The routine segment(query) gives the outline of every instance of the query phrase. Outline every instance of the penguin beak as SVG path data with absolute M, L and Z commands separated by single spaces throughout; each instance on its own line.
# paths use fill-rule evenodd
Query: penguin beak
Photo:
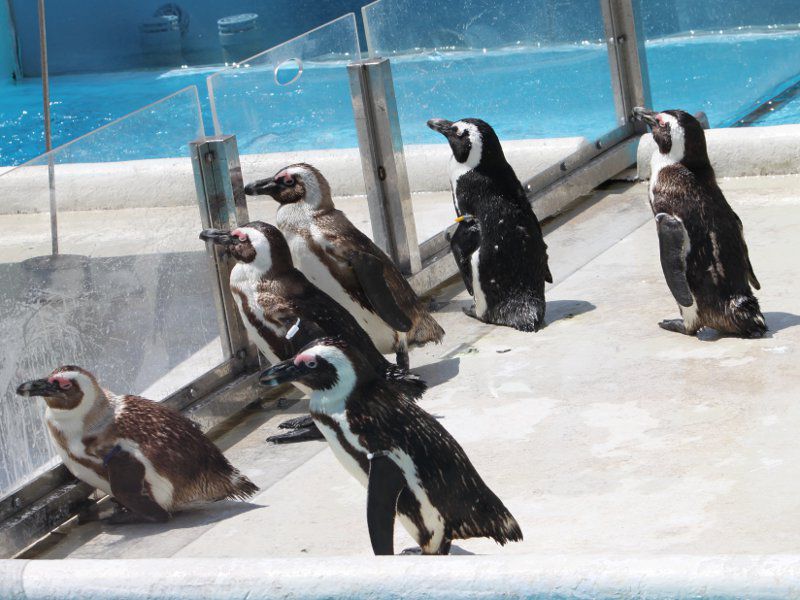
M 33 380 L 27 381 L 19 385 L 16 391 L 18 395 L 27 397 L 48 396 L 52 397 L 58 395 L 61 391 L 57 382 L 51 382 L 46 379 L 37 379 Z
M 249 196 L 268 195 L 272 196 L 279 188 L 278 184 L 273 177 L 271 177 L 250 183 L 245 186 L 245 194 Z
M 210 241 L 216 245 L 227 246 L 235 244 L 241 241 L 240 239 L 230 234 L 231 231 L 214 229 L 205 229 L 199 234 L 199 238 L 204 241 Z
M 633 112 L 634 119 L 642 121 L 651 126 L 658 126 L 659 122 L 657 118 L 657 113 L 656 112 L 643 107 L 634 107 Z
M 310 369 L 303 363 L 296 365 L 293 358 L 272 366 L 263 371 L 259 376 L 259 380 L 260 384 L 265 386 L 274 387 L 282 384 L 296 381 L 304 376 Z
M 427 126 L 433 130 L 438 132 L 447 137 L 451 132 L 453 122 L 443 119 L 434 118 L 427 121 Z

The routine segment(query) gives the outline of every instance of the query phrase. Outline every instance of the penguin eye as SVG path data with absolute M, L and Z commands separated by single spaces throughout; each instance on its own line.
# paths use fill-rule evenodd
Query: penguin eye
M 288 175 L 287 175 L 283 177 L 281 181 L 282 185 L 289 187 L 294 185 L 295 181 L 293 177 Z
M 311 360 L 306 362 L 306 366 L 309 368 L 314 369 L 317 367 L 317 363 L 315 360 Z
M 63 390 L 67 390 L 72 389 L 73 385 L 71 381 L 67 379 L 57 379 L 59 387 Z

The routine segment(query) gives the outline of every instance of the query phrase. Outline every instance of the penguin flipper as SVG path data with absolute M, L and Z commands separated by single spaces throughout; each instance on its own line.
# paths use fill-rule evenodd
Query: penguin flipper
M 152 522 L 166 522 L 169 518 L 170 514 L 150 496 L 145 489 L 145 466 L 131 454 L 117 446 L 109 454 L 105 461 L 107 466 L 109 483 L 113 497 L 121 504 L 142 520 Z
M 354 251 L 349 254 L 348 259 L 364 292 L 375 311 L 387 324 L 397 331 L 408 332 L 412 326 L 412 321 L 398 304 L 387 284 L 384 274 L 384 266 L 379 258 L 365 252 Z
M 460 272 L 466 288 L 470 295 L 474 295 L 473 288 L 471 259 L 473 253 L 480 247 L 480 229 L 476 219 L 461 221 L 450 239 L 451 250 L 457 266 Z
M 660 257 L 663 272 L 668 286 L 678 304 L 685 307 L 693 306 L 694 301 L 686 276 L 686 257 L 689 251 L 689 237 L 683 223 L 680 219 L 666 213 L 657 213 L 656 218 L 659 239 Z
M 406 483 L 405 478 L 400 468 L 386 455 L 370 456 L 370 466 L 367 501 L 367 520 L 371 544 L 375 555 L 394 555 L 393 539 L 395 518 L 398 498 Z
M 749 255 L 749 251 L 744 237 L 743 228 L 743 224 L 737 214 L 735 215 L 738 223 L 738 227 L 744 255 L 747 264 L 748 272 L 748 278 L 749 282 L 756 290 L 760 290 L 760 283 L 755 274 Z

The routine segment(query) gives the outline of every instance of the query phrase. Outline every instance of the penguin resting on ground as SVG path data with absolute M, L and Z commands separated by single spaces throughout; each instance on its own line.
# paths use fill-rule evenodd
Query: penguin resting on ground
M 125 508 L 110 517 L 110 523 L 165 522 L 173 512 L 194 503 L 216 501 L 228 498 L 246 499 L 258 491 L 258 487 L 231 465 L 222 453 L 193 422 L 166 406 L 137 396 L 113 394 L 101 388 L 92 373 L 75 366 L 63 366 L 54 370 L 49 377 L 25 382 L 17 388 L 17 394 L 29 397 L 42 396 L 47 404 L 45 420 L 55 446 L 65 465 L 74 476 L 112 496 Z
M 459 225 L 450 240 L 452 251 L 467 289 L 474 299 L 474 307 L 464 313 L 487 323 L 510 326 L 522 331 L 537 331 L 544 325 L 545 309 L 544 282 L 552 283 L 546 246 L 539 223 L 515 173 L 506 160 L 498 138 L 491 126 L 481 120 L 472 118 L 453 122 L 442 119 L 430 119 L 427 126 L 446 137 L 453 153 L 449 163 L 450 178 Z
M 329 296 L 315 286 L 294 266 L 288 245 L 282 234 L 276 227 L 256 220 L 232 231 L 210 229 L 202 231 L 199 238 L 224 247 L 227 254 L 237 261 L 230 274 L 230 288 L 241 317 L 250 338 L 269 361 L 274 364 L 294 356 L 298 350 L 317 338 L 328 336 L 340 336 L 364 355 L 373 369 L 387 380 L 393 382 L 405 395 L 417 399 L 428 389 L 425 382 L 413 374 L 391 363 L 377 350 L 369 337 L 350 314 Z M 290 442 L 323 437 L 309 416 L 283 423 L 280 427 L 294 429 L 289 434 L 268 438 L 274 442 Z
M 311 282 L 333 298 L 353 315 L 382 354 L 396 353 L 398 366 L 409 368 L 408 347 L 441 342 L 444 332 L 388 256 L 350 222 L 345 215 L 334 207 L 328 182 L 316 168 L 307 164 L 295 164 L 282 169 L 273 177 L 251 183 L 244 188 L 247 195 L 269 195 L 280 204 L 277 214 L 277 225 L 287 240 L 295 263 Z
M 452 540 L 476 537 L 491 537 L 500 544 L 522 540 L 522 533 L 515 519 L 495 494 L 489 489 L 475 470 L 464 451 L 438 421 L 381 378 L 358 351 L 341 340 L 327 338 L 314 341 L 293 358 L 265 370 L 260 376 L 261 384 L 272 386 L 289 381 L 298 381 L 312 389 L 310 411 L 339 461 L 368 491 L 367 518 L 372 546 L 376 555 L 393 554 L 393 529 L 396 512 L 406 529 L 417 542 L 423 554 L 448 554 Z
M 723 333 L 753 338 L 763 337 L 768 328 L 750 286 L 761 289 L 750 261 L 741 221 L 726 200 L 716 181 L 707 153 L 704 132 L 696 118 L 681 110 L 670 110 L 659 113 L 638 107 L 634 109 L 635 117 L 649 124 L 657 147 L 652 156 L 649 196 L 657 227 L 662 268 L 669 288 L 678 304 L 683 319 L 665 320 L 658 324 L 667 330 L 694 336 L 702 327 L 711 327 Z

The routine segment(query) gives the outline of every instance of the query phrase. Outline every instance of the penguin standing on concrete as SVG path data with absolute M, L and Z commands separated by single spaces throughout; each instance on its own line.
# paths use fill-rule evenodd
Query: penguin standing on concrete
M 291 381 L 301 382 L 312 389 L 310 411 L 339 461 L 368 490 L 367 517 L 371 542 L 375 555 L 394 554 L 393 529 L 395 514 L 399 514 L 402 524 L 419 545 L 423 554 L 448 554 L 452 540 L 476 537 L 491 537 L 500 544 L 523 539 L 520 527 L 505 506 L 481 479 L 461 447 L 437 420 L 385 382 L 357 350 L 341 340 L 328 338 L 314 341 L 294 357 L 262 372 L 260 379 L 262 384 L 272 386 Z
M 316 338 L 328 336 L 339 336 L 361 352 L 373 369 L 409 397 L 420 398 L 427 388 L 425 382 L 410 372 L 389 362 L 378 350 L 353 316 L 329 296 L 314 285 L 294 266 L 287 242 L 276 227 L 256 220 L 232 231 L 210 229 L 202 231 L 199 238 L 224 247 L 229 255 L 237 261 L 230 274 L 230 287 L 241 317 L 250 338 L 270 362 L 274 364 L 294 356 L 298 350 Z M 290 433 L 269 438 L 274 442 L 292 442 L 323 437 L 309 416 L 284 423 L 280 427 L 294 429 Z
M 517 176 L 506 160 L 497 135 L 487 123 L 478 119 L 465 119 L 455 122 L 439 119 L 430 119 L 427 126 L 446 137 L 453 153 L 448 166 L 459 225 L 450 241 L 453 254 L 468 290 L 476 303 L 466 314 L 484 322 L 509 326 L 524 331 L 537 331 L 544 325 L 545 309 L 544 285 L 553 280 L 548 265 L 547 249 L 540 226 Z
M 280 204 L 277 214 L 277 225 L 286 238 L 295 262 L 308 279 L 349 311 L 368 334 L 381 354 L 396 353 L 398 365 L 407 369 L 409 365 L 408 347 L 441 342 L 444 332 L 388 256 L 350 222 L 345 215 L 334 207 L 328 182 L 316 168 L 307 164 L 295 164 L 282 169 L 273 177 L 257 181 L 246 186 L 245 191 L 247 195 L 269 195 Z
M 767 327 L 751 285 L 758 291 L 760 286 L 750 261 L 741 221 L 726 200 L 715 179 L 715 174 L 708 157 L 703 129 L 695 117 L 681 110 L 670 110 L 658 113 L 638 106 L 634 111 L 635 116 L 649 125 L 657 146 L 652 158 L 649 197 L 657 226 L 662 268 L 669 288 L 678 304 L 683 319 L 665 320 L 658 324 L 667 330 L 694 336 L 702 327 L 710 327 L 724 333 L 759 339 L 766 333 Z
M 47 404 L 45 420 L 55 446 L 65 465 L 77 478 L 114 497 L 124 508 L 109 519 L 110 523 L 165 522 L 173 512 L 192 504 L 232 498 L 245 499 L 256 493 L 259 488 L 233 467 L 218 448 L 191 421 L 166 406 L 137 396 L 113 394 L 101 388 L 93 375 L 80 367 L 64 366 L 56 369 L 46 378 L 26 382 L 17 387 L 17 394 L 30 397 L 42 396 Z

